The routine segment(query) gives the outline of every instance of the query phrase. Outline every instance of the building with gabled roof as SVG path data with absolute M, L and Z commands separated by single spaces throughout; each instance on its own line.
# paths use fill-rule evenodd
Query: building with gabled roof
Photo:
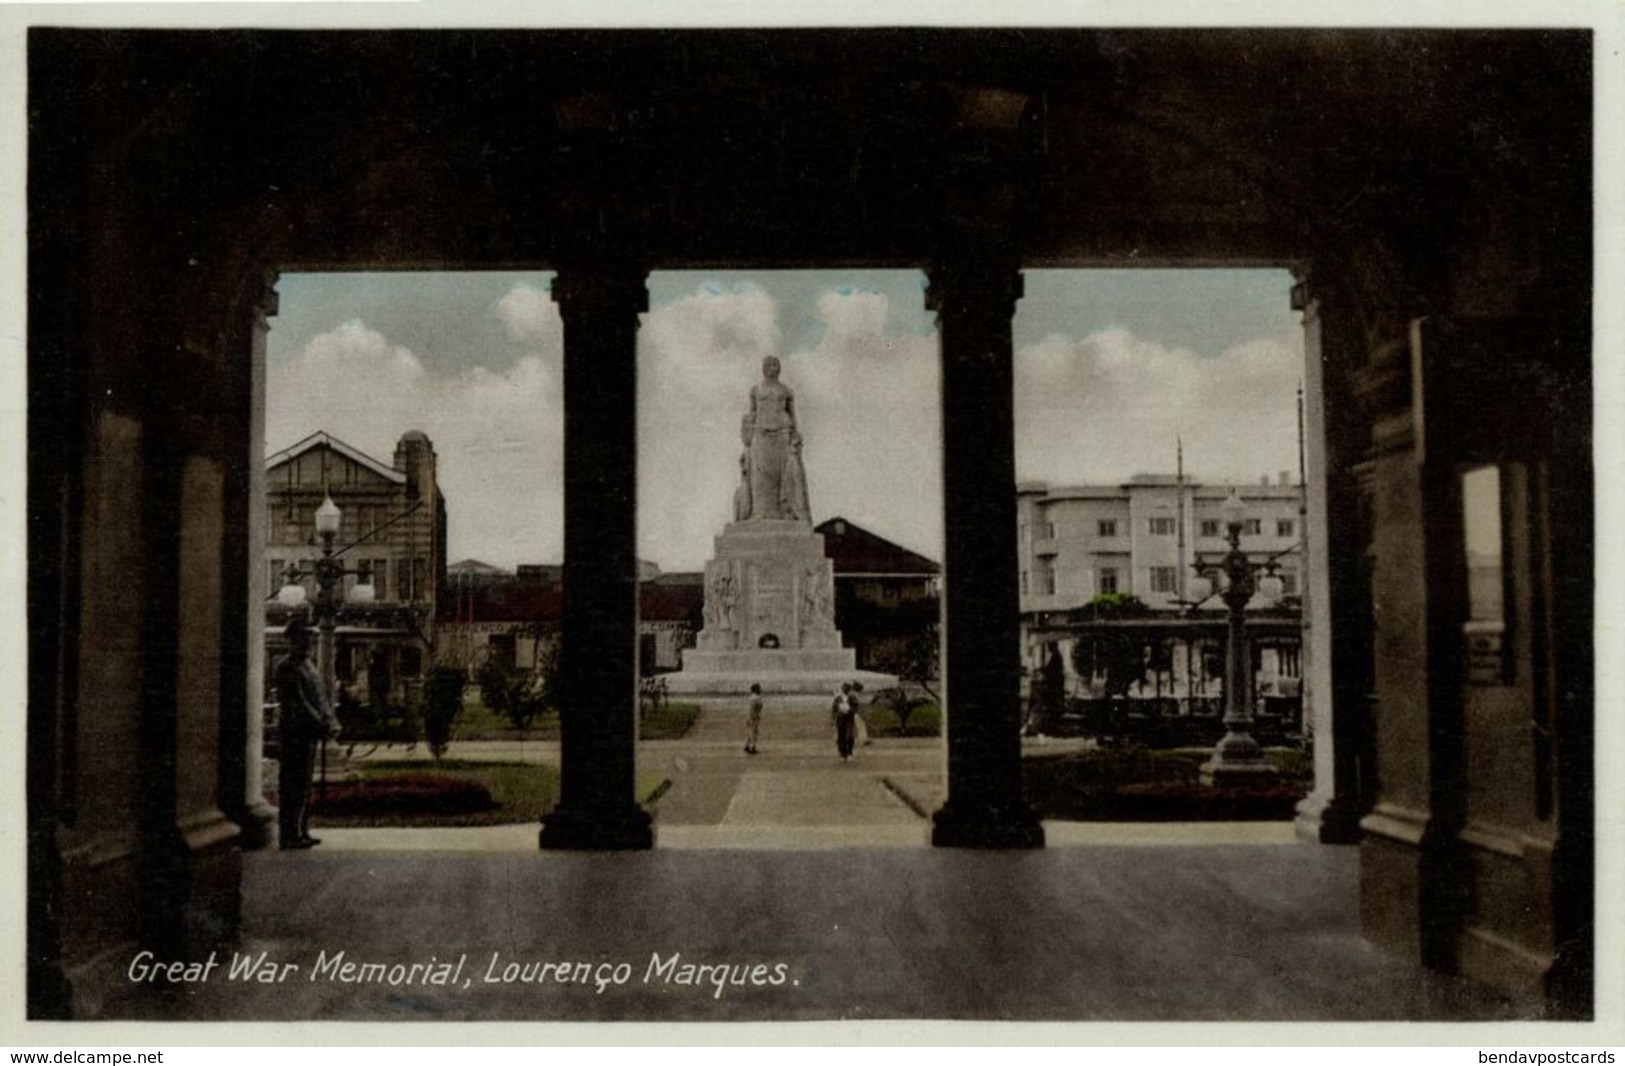
M 833 563 L 835 587 L 835 621 L 844 638 L 855 651 L 858 668 L 875 669 L 883 643 L 934 630 L 938 622 L 940 564 L 888 540 L 838 515 L 814 528 L 824 539 L 825 554 Z
M 437 460 L 432 441 L 420 431 L 409 431 L 400 438 L 391 463 L 386 464 L 325 431 L 318 431 L 265 459 L 265 552 L 268 645 L 278 645 L 289 611 L 276 597 L 293 570 L 312 604 L 317 594 L 312 565 L 322 553 L 314 522 L 315 510 L 329 497 L 341 511 L 340 526 L 332 547 L 346 568 L 336 634 L 335 675 L 340 685 L 360 684 L 367 678 L 369 666 L 387 667 L 392 689 L 421 678 L 434 648 L 434 624 L 447 573 L 446 556 L 447 508 L 437 480 Z M 371 602 L 353 602 L 357 584 L 371 584 Z
M 564 612 L 562 579 L 563 567 L 557 564 L 521 564 L 516 571 L 455 575 L 442 597 L 436 621 L 436 656 L 440 661 L 457 664 L 476 677 L 479 668 L 492 659 L 510 668 L 526 671 L 541 669 L 556 645 Z M 704 595 L 703 574 L 696 572 L 661 573 L 651 562 L 639 564 L 646 576 L 639 582 L 639 670 L 645 677 L 678 668 L 682 650 L 691 645 L 700 626 Z

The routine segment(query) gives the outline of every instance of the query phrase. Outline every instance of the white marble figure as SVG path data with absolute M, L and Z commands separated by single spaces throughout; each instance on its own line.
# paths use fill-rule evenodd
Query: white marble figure
M 779 358 L 768 356 L 762 362 L 763 380 L 750 390 L 750 408 L 741 425 L 742 440 L 747 449 L 746 475 L 749 486 L 749 518 L 810 521 L 807 487 L 801 459 L 802 439 L 797 425 L 793 391 L 779 381 L 781 366 Z M 741 501 L 740 494 L 736 492 L 736 515 Z
M 705 619 L 707 628 L 718 630 L 730 630 L 734 628 L 734 610 L 737 600 L 732 578 L 725 572 L 718 572 L 712 580 L 705 604 Z
M 803 629 L 822 629 L 832 627 L 831 605 L 822 564 L 818 562 L 809 562 L 802 578 L 803 606 Z

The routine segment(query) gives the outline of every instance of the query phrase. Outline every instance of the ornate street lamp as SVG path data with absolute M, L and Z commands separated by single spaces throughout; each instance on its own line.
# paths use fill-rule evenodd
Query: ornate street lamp
M 346 576 L 357 576 L 358 582 L 351 590 L 348 599 L 354 603 L 368 603 L 375 600 L 370 568 L 365 564 L 354 570 L 346 569 L 334 551 L 334 541 L 341 525 L 342 511 L 327 494 L 315 513 L 315 528 L 321 542 L 321 556 L 313 562 L 312 571 L 318 586 L 315 610 L 319 638 L 318 666 L 325 694 L 331 706 L 336 706 L 335 635 L 339 601 L 339 587 Z M 307 598 L 306 590 L 300 582 L 303 572 L 295 565 L 290 565 L 285 573 L 285 583 L 277 595 L 278 603 L 291 610 L 302 608 Z M 327 742 L 324 738 L 321 747 L 321 763 L 320 786 L 325 793 Z
M 1252 699 L 1253 680 L 1250 649 L 1245 630 L 1245 609 L 1256 593 L 1271 604 L 1281 595 L 1282 581 L 1273 572 L 1273 561 L 1256 569 L 1264 571 L 1261 577 L 1239 545 L 1245 518 L 1244 506 L 1234 489 L 1221 508 L 1230 549 L 1219 562 L 1220 596 L 1228 609 L 1224 726 L 1226 731 L 1209 761 L 1199 769 L 1203 784 L 1220 786 L 1271 783 L 1278 774 L 1250 733 L 1254 725 Z M 1192 598 L 1205 599 L 1206 578 L 1193 583 Z
M 318 664 L 329 701 L 336 699 L 335 667 L 335 628 L 340 601 L 339 588 L 344 578 L 355 575 L 359 582 L 352 587 L 347 598 L 352 603 L 371 603 L 375 597 L 370 568 L 365 564 L 353 570 L 346 569 L 334 550 L 334 541 L 341 525 L 342 512 L 328 494 L 315 512 L 315 528 L 321 542 L 321 556 L 313 562 L 310 572 L 317 582 L 315 614 L 319 636 Z M 290 565 L 285 573 L 285 583 L 277 595 L 278 603 L 291 610 L 302 608 L 307 599 L 307 593 L 300 581 L 305 572 L 296 565 Z

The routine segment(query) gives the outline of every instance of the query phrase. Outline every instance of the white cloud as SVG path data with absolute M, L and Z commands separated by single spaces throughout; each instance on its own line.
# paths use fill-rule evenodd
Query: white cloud
M 1290 336 L 1258 338 L 1211 357 L 1150 342 L 1122 329 L 1106 329 L 1079 340 L 1053 335 L 1016 353 L 1017 476 L 1063 483 L 1121 480 L 1140 472 L 1173 473 L 1176 436 L 1183 439 L 1187 474 L 1209 480 L 1246 480 L 1297 468 L 1296 390 L 1303 373 L 1301 344 Z
M 414 353 L 360 322 L 351 322 L 315 338 L 290 361 L 269 367 L 267 394 L 267 446 L 273 449 L 287 446 L 317 430 L 325 430 L 383 462 L 391 462 L 396 441 L 410 428 L 427 432 L 436 447 L 442 490 L 447 498 L 451 560 L 471 556 L 503 565 L 558 557 L 562 554 L 560 510 L 562 431 L 557 368 L 539 353 L 522 357 L 504 371 L 480 367 L 456 375 L 434 376 Z
M 940 555 L 940 467 L 934 338 L 889 334 L 887 298 L 875 293 L 827 293 L 816 306 L 826 332 L 812 349 L 781 353 L 777 301 L 756 289 L 733 292 L 704 291 L 651 312 L 643 326 L 640 393 L 640 552 L 670 567 L 697 568 L 710 556 L 713 538 L 730 518 L 740 451 L 739 421 L 748 409 L 749 388 L 760 379 L 761 357 L 780 354 L 784 380 L 796 393 L 814 522 L 839 514 L 919 550 Z
M 527 285 L 517 284 L 497 303 L 497 314 L 512 340 L 549 354 L 556 354 L 562 345 L 562 324 L 557 306 L 549 292 Z
M 781 355 L 784 381 L 796 391 L 814 520 L 840 515 L 940 560 L 942 523 L 938 338 L 899 324 L 884 294 L 834 290 L 815 301 L 823 335 L 808 347 L 785 352 L 778 300 L 757 286 L 706 286 L 646 314 L 639 333 L 639 552 L 669 569 L 699 567 L 712 555 L 712 539 L 730 519 L 740 451 L 739 425 L 764 355 Z M 426 359 L 357 320 L 321 335 L 269 372 L 267 446 L 279 449 L 320 428 L 387 462 L 401 433 L 421 428 L 437 445 L 448 502 L 453 558 L 472 556 L 502 565 L 562 559 L 562 330 L 556 306 L 544 291 L 516 285 L 491 310 L 526 353 L 507 366 L 436 372 L 431 367 L 479 362 Z M 1158 345 L 1119 327 L 1075 338 L 1055 334 L 1016 352 L 1015 392 L 1017 476 L 1060 483 L 1121 480 L 1139 472 L 1172 472 L 1175 434 L 1183 435 L 1187 473 L 1204 480 L 1247 479 L 1297 466 L 1295 391 L 1302 374 L 1301 343 L 1295 335 L 1265 336 L 1214 355 Z
M 757 379 L 761 358 L 779 351 L 778 303 L 771 295 L 753 287 L 728 292 L 711 286 L 681 300 L 658 306 L 646 315 L 639 336 L 639 553 L 669 568 L 697 568 L 709 557 L 712 538 L 730 518 L 740 445 L 739 420 L 745 412 L 748 386 Z

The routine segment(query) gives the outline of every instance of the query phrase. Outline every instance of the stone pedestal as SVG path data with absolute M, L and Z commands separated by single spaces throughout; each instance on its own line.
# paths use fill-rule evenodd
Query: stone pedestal
M 715 552 L 706 568 L 704 622 L 695 647 L 684 653 L 682 671 L 667 678 L 669 692 L 680 694 L 740 694 L 759 683 L 767 694 L 827 693 L 847 681 L 861 681 L 867 689 L 896 686 L 896 677 L 856 669 L 854 650 L 842 646 L 840 631 L 835 627 L 833 563 L 824 555 L 823 537 L 801 520 L 754 519 L 730 524 L 715 540 Z

